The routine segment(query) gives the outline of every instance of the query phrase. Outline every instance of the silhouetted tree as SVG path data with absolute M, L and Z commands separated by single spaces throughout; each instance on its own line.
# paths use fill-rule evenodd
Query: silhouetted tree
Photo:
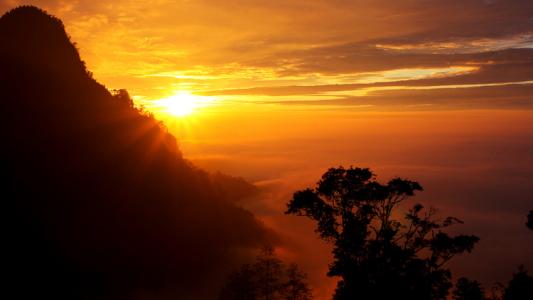
M 517 272 L 513 274 L 513 278 L 509 281 L 508 285 L 504 291 L 503 300 L 529 300 L 533 299 L 533 277 L 529 275 L 527 271 L 524 266 L 520 266 Z
M 450 216 L 442 221 L 434 220 L 435 209 L 424 210 L 422 205 L 416 204 L 408 212 L 403 223 L 393 218 L 398 206 L 423 188 L 416 182 L 399 178 L 393 179 L 386 184 L 380 184 L 369 169 L 340 167 L 330 169 L 323 175 L 316 188 L 296 192 L 288 205 L 287 213 L 310 218 L 317 222 L 316 230 L 320 237 L 333 245 L 334 260 L 329 269 L 328 276 L 341 276 L 333 299 L 444 299 L 452 285 L 450 281 L 450 271 L 444 267 L 445 263 L 458 254 L 471 251 L 479 238 L 466 235 L 450 236 L 442 230 L 461 221 Z
M 485 299 L 483 289 L 481 285 L 478 281 L 468 279 L 468 278 L 463 277 L 458 279 L 455 288 L 453 292 L 453 300 L 481 300 Z
M 277 298 L 282 286 L 281 277 L 283 273 L 283 263 L 274 255 L 274 251 L 272 247 L 267 247 L 263 249 L 258 257 L 255 265 L 258 293 L 258 299 L 271 300 Z
M 528 215 L 526 225 L 529 229 L 533 230 L 533 210 L 531 210 Z
M 239 270 L 234 272 L 230 274 L 224 286 L 222 287 L 219 298 L 221 300 L 253 300 L 257 299 L 257 291 L 258 291 L 256 278 L 257 274 L 255 268 L 248 264 L 244 264 Z
M 306 274 L 302 271 L 299 268 L 296 264 L 291 264 L 287 267 L 286 274 L 286 280 L 282 287 L 281 293 L 284 300 L 308 300 L 312 299 L 312 294 L 307 282 Z
M 312 299 L 311 290 L 308 285 L 305 273 L 299 269 L 296 264 L 290 264 L 287 268 L 282 261 L 275 256 L 274 251 L 272 247 L 264 247 L 256 259 L 256 262 L 252 264 L 245 264 L 237 271 L 230 274 L 220 292 L 219 300 L 253 300 L 257 299 L 272 300 L 308 300 Z

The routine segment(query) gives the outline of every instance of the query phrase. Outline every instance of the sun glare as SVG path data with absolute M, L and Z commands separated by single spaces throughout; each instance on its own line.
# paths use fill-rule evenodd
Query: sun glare
M 158 105 L 162 107 L 166 112 L 175 116 L 182 117 L 192 114 L 196 109 L 203 105 L 202 101 L 199 96 L 196 96 L 186 91 L 180 91 L 172 96 L 162 99 L 158 101 Z

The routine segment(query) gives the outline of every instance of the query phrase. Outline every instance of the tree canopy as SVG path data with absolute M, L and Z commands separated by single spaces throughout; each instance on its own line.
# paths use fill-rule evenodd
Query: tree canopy
M 456 286 L 453 292 L 453 300 L 484 300 L 485 298 L 483 289 L 481 285 L 478 281 L 472 280 L 462 277 L 457 280 Z
M 400 178 L 395 178 L 384 184 L 378 182 L 373 172 L 366 168 L 347 168 L 340 167 L 329 169 L 322 177 L 315 188 L 309 188 L 296 192 L 288 204 L 286 213 L 310 218 L 316 222 L 316 231 L 322 239 L 332 244 L 334 259 L 329 268 L 328 276 L 341 277 L 333 299 L 445 299 L 451 286 L 451 273 L 444 265 L 456 255 L 472 251 L 479 238 L 472 235 L 463 235 L 451 236 L 443 230 L 462 221 L 452 217 L 439 220 L 435 218 L 436 210 L 432 208 L 426 209 L 420 204 L 413 205 L 404 216 L 403 220 L 399 219 L 399 206 L 423 189 L 418 182 Z
M 517 272 L 513 276 L 509 282 L 504 292 L 503 300 L 529 300 L 533 299 L 533 277 L 529 275 L 527 271 L 524 266 L 520 266 Z
M 269 247 L 265 247 L 257 257 L 253 264 L 244 264 L 240 268 L 229 275 L 226 282 L 220 291 L 219 300 L 308 300 L 312 299 L 311 290 L 307 281 L 307 276 L 296 264 L 292 263 L 287 266 L 281 260 L 275 256 L 273 248 Z

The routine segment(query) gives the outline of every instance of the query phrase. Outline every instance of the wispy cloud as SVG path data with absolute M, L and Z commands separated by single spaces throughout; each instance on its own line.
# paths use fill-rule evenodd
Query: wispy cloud
M 460 0 L 440 1 L 411 0 L 407 1 L 364 0 L 348 1 L 288 1 L 231 0 L 222 2 L 209 0 L 167 1 L 116 1 L 110 2 L 45 0 L 39 1 L 12 1 L 3 4 L 2 11 L 21 3 L 28 3 L 42 6 L 62 18 L 95 75 L 107 85 L 114 88 L 127 88 L 134 94 L 151 98 L 163 97 L 173 90 L 182 89 L 211 94 L 220 89 L 223 95 L 260 92 L 275 96 L 279 93 L 322 92 L 326 89 L 349 90 L 366 78 L 367 83 L 388 81 L 385 72 L 402 72 L 405 86 L 462 84 L 476 84 L 531 80 L 531 50 L 533 31 L 533 3 L 527 0 L 501 1 Z M 478 68 L 461 74 L 445 71 L 440 78 L 426 78 L 417 71 L 440 68 Z M 160 78 L 159 84 L 154 83 L 154 78 Z M 527 48 L 523 50 L 508 50 L 516 48 Z M 339 85 L 332 89 L 327 85 Z

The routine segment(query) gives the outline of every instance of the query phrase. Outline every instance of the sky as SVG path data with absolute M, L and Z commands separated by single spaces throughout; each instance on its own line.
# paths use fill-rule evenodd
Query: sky
M 309 274 L 317 299 L 327 299 L 334 285 L 325 275 L 329 259 L 329 247 L 315 237 L 311 222 L 282 214 L 293 191 L 313 185 L 327 168 L 337 165 L 371 167 L 383 181 L 396 175 L 419 181 L 426 190 L 415 199 L 439 208 L 443 215 L 455 215 L 466 222 L 457 231 L 479 235 L 481 241 L 474 253 L 457 259 L 451 266 L 459 273 L 481 280 L 487 287 L 497 281 L 505 282 L 521 262 L 533 270 L 533 240 L 523 225 L 528 210 L 533 207 L 533 0 L 365 0 L 293 1 L 235 0 L 70 1 L 50 0 L 34 1 L 0 0 L 0 13 L 21 4 L 37 5 L 60 18 L 95 78 L 111 89 L 127 89 L 137 103 L 160 118 L 176 137 L 185 156 L 203 168 L 243 177 L 261 187 L 263 193 L 243 204 L 283 236 L 279 250 L 284 259 L 297 261 Z M 189 109 L 179 105 L 177 113 L 168 107 L 189 100 L 194 102 Z

